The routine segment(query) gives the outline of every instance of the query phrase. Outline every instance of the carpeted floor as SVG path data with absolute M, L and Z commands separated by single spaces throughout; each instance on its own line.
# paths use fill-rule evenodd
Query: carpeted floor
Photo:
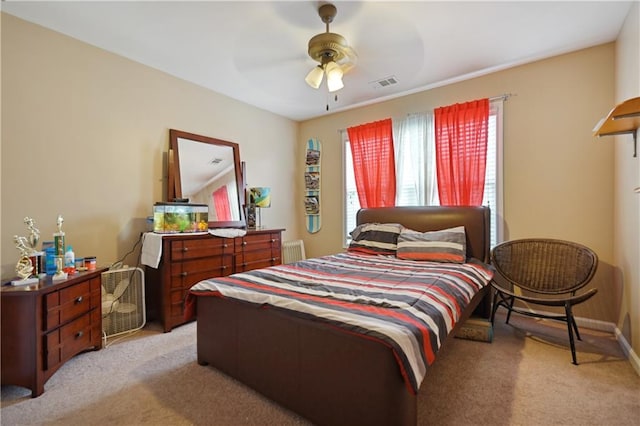
M 560 325 L 514 316 L 508 326 L 500 315 L 496 321 L 493 343 L 454 339 L 448 342 L 427 374 L 418 399 L 419 425 L 596 425 L 601 426 L 636 425 L 640 416 L 640 378 L 622 354 L 613 336 L 581 328 L 583 341 L 577 343 L 579 367 L 572 365 L 565 329 Z M 161 333 L 158 325 L 152 323 L 135 336 L 114 343 L 99 351 L 81 354 L 64 365 L 47 383 L 43 396 L 32 399 L 28 390 L 13 386 L 2 386 L 0 417 L 1 425 L 279 425 L 306 425 L 307 421 L 278 406 L 210 367 L 199 366 L 196 362 L 196 323 L 175 328 L 171 333 Z

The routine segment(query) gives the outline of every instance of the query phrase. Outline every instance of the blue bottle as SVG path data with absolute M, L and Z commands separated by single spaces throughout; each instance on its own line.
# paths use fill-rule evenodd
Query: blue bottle
M 54 275 L 57 269 L 55 259 L 56 256 L 55 251 L 55 247 L 47 247 L 44 249 L 45 255 L 45 271 L 47 275 Z

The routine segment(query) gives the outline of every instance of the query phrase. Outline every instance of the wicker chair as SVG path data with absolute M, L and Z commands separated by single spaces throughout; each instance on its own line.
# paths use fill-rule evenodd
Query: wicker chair
M 505 321 L 508 323 L 512 312 L 535 317 L 559 320 L 567 323 L 573 363 L 577 365 L 573 332 L 581 340 L 571 307 L 587 300 L 596 294 L 597 289 L 593 288 L 580 294 L 576 292 L 590 282 L 595 273 L 598 263 L 597 255 L 590 249 L 579 244 L 566 241 L 540 238 L 514 240 L 501 243 L 491 250 L 491 261 L 497 273 L 512 288 L 505 288 L 494 280 L 491 285 L 495 289 L 491 319 L 493 325 L 496 311 L 501 306 L 509 310 Z M 533 305 L 564 307 L 564 315 L 537 311 L 514 305 L 517 300 Z M 514 291 L 514 287 L 520 288 L 521 292 Z

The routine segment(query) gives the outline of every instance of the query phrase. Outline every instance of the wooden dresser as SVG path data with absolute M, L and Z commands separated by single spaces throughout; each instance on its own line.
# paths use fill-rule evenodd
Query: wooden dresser
M 263 230 L 250 230 L 244 237 L 224 238 L 208 235 L 173 234 L 164 236 L 162 240 L 162 255 L 158 269 L 146 266 L 145 279 L 145 295 L 148 321 L 158 320 L 166 333 L 177 326 L 185 323 L 184 314 L 184 300 L 190 288 L 200 281 L 209 278 L 225 276 L 235 273 L 281 264 L 281 237 L 283 229 L 265 229 Z
M 33 398 L 44 393 L 44 384 L 66 361 L 81 352 L 92 349 L 96 350 L 101 348 L 102 331 L 101 304 L 101 274 L 108 268 L 99 268 L 94 271 L 77 273 L 65 280 L 52 282 L 51 275 L 31 285 L 16 286 L 6 285 L 1 286 L 1 384 L 6 385 L 17 385 L 31 389 Z

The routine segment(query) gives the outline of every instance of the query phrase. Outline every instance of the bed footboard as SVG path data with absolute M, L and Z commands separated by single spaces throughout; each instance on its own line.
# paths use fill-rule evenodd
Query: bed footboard
M 233 377 L 267 397 L 318 425 L 352 425 L 356 424 L 379 425 L 416 425 L 416 397 L 407 388 L 391 349 L 377 342 L 355 337 L 338 330 L 300 318 L 293 318 L 272 308 L 261 308 L 242 302 L 214 297 L 198 297 L 197 351 L 199 364 L 208 364 Z

